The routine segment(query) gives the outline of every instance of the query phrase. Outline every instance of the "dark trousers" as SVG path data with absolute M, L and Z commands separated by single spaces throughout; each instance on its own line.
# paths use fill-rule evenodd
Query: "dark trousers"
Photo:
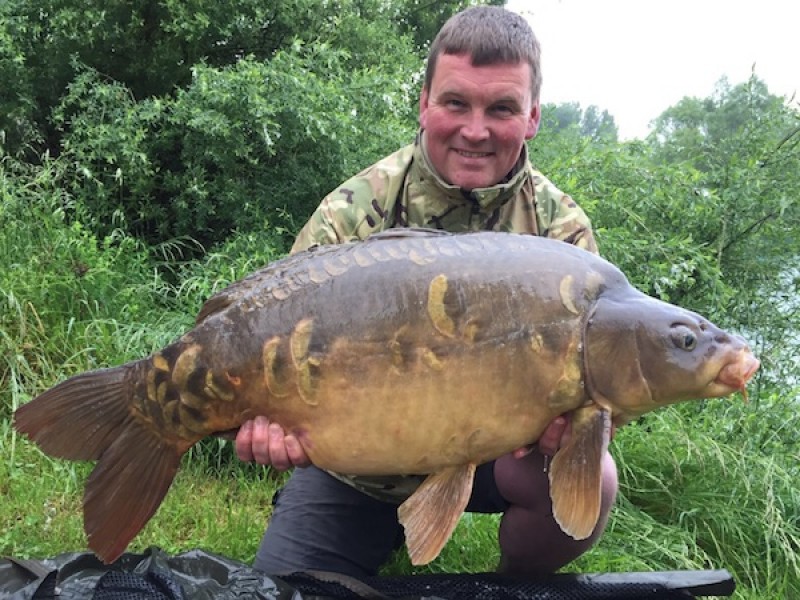
M 357 577 L 374 575 L 392 552 L 403 544 L 403 531 L 397 517 L 397 505 L 377 500 L 336 479 L 314 466 L 295 470 L 275 501 L 274 511 L 254 562 L 254 567 L 270 574 L 284 574 L 305 570 L 319 570 L 336 572 Z M 466 511 L 487 513 L 505 511 L 508 504 L 498 491 L 494 478 L 494 462 L 478 466 L 472 495 Z

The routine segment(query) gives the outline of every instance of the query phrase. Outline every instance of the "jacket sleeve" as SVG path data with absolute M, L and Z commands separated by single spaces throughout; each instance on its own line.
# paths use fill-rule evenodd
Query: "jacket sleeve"
M 599 254 L 598 247 L 593 233 L 590 219 L 587 215 L 570 196 L 564 193 L 540 173 L 535 171 L 533 175 L 535 190 L 537 219 L 540 235 L 564 241 L 570 243 L 595 254 Z
M 387 229 L 393 225 L 395 203 L 413 154 L 414 148 L 412 144 L 384 158 L 348 180 L 325 197 L 298 235 L 292 248 L 293 253 L 317 245 L 340 243 L 364 239 L 371 234 Z
M 550 226 L 550 237 L 555 237 L 598 255 L 599 250 L 595 239 L 590 220 L 586 214 L 569 195 L 563 195 L 560 201 L 558 210 Z

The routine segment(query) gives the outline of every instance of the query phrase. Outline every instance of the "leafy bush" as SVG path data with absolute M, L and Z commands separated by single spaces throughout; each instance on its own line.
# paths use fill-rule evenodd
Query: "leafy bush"
M 259 0 L 237 0 L 224 4 L 211 0 L 40 0 L 8 0 L 0 4 L 0 85 L 0 103 L 0 132 L 4 132 L 12 154 L 34 139 L 44 145 L 29 156 L 34 161 L 41 151 L 59 152 L 60 137 L 50 121 L 51 112 L 77 74 L 76 65 L 83 64 L 127 88 L 138 101 L 154 98 L 164 99 L 191 84 L 193 67 L 201 63 L 220 69 L 248 56 L 258 61 L 268 60 L 277 52 L 290 49 L 295 39 L 329 42 L 350 53 L 348 71 L 383 64 L 405 46 L 404 52 L 413 51 L 410 42 L 402 41 L 405 33 L 421 34 L 417 26 L 424 20 L 426 33 L 434 32 L 447 16 L 463 5 L 466 0 L 447 0 L 439 4 L 435 12 L 406 10 L 406 0 L 387 3 L 380 0 L 277 0 L 265 3 Z M 24 123 L 26 136 L 17 127 Z
M 73 199 L 87 210 L 85 225 L 102 238 L 118 227 L 152 244 L 191 237 L 204 247 L 224 240 L 230 233 L 266 219 L 280 225 L 285 214 L 302 223 L 324 194 L 349 175 L 412 139 L 421 61 L 409 33 L 431 26 L 433 18 L 410 15 L 397 19 L 405 4 L 389 5 L 377 0 L 297 0 L 267 3 L 239 0 L 232 6 L 201 0 L 188 3 L 149 0 L 77 3 L 46 1 L 35 6 L 20 0 L 13 0 L 0 7 L 0 83 L 0 127 L 0 147 L 14 154 L 40 146 L 52 155 L 66 154 L 75 169 L 65 180 Z M 445 19 L 464 0 L 449 0 L 438 7 L 436 19 Z M 25 157 L 35 163 L 42 152 L 34 150 Z
M 413 132 L 405 90 L 391 90 L 390 74 L 370 70 L 346 71 L 347 54 L 322 45 L 305 46 L 298 43 L 289 51 L 277 53 L 268 63 L 246 58 L 225 69 L 196 65 L 191 85 L 168 98 L 137 101 L 121 83 L 107 80 L 96 71 L 82 68 L 54 115 L 63 136 L 63 151 L 76 169 L 67 183 L 71 193 L 92 218 L 91 229 L 105 236 L 112 227 L 121 227 L 153 244 L 187 236 L 206 246 L 223 240 L 234 230 L 245 230 L 266 219 L 284 227 L 305 219 L 329 190 L 357 170 L 412 139 Z

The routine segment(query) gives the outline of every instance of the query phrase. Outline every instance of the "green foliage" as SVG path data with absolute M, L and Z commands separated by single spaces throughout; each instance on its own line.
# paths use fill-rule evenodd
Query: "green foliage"
M 81 512 L 82 489 L 90 466 L 47 458 L 11 430 L 11 412 L 54 383 L 80 371 L 131 361 L 167 344 L 192 325 L 192 316 L 208 295 L 276 257 L 281 233 L 267 230 L 237 237 L 208 254 L 206 262 L 181 265 L 170 259 L 170 266 L 183 284 L 172 288 L 153 267 L 169 257 L 169 247 L 154 248 L 150 253 L 135 239 L 118 232 L 101 240 L 81 226 L 80 213 L 64 189 L 64 158 L 32 167 L 7 158 L 0 163 L 0 321 L 0 463 L 0 489 L 2 493 L 0 551 L 5 555 L 42 557 L 85 546 Z M 227 540 L 217 550 L 252 561 L 258 541 L 251 528 L 269 515 L 269 500 L 283 477 L 234 462 L 229 444 L 211 442 L 195 448 L 184 462 L 184 468 L 160 512 L 164 519 L 154 521 L 137 540 L 139 550 L 153 543 L 171 551 L 200 544 L 225 530 Z M 216 504 L 224 496 L 224 519 Z
M 488 5 L 501 6 L 505 4 L 505 0 L 457 0 L 449 2 L 422 0 L 401 0 L 392 6 L 393 19 L 400 24 L 402 32 L 412 35 L 416 46 L 420 51 L 425 52 L 435 36 L 449 17 L 467 7 L 477 5 Z
M 196 312 L 205 300 L 231 283 L 243 278 L 282 256 L 284 232 L 271 228 L 266 222 L 262 227 L 253 232 L 234 236 L 205 255 L 202 261 L 191 261 L 181 267 L 176 275 L 179 284 L 176 288 L 175 293 L 181 306 L 191 312 Z
M 796 300 L 799 291 L 796 267 L 800 253 L 800 177 L 800 112 L 769 92 L 765 84 L 754 75 L 746 82 L 732 87 L 724 78 L 719 82 L 713 95 L 703 100 L 687 98 L 665 112 L 656 122 L 656 129 L 649 142 L 659 165 L 680 160 L 696 169 L 697 194 L 694 202 L 709 206 L 713 217 L 702 220 L 702 235 L 710 254 L 714 252 L 722 280 L 729 282 L 734 292 L 723 306 L 729 319 L 743 325 L 751 334 L 766 365 L 781 380 L 796 374 L 798 359 L 785 349 L 799 347 L 796 333 L 800 328 L 800 309 Z M 765 303 L 763 298 L 772 298 L 773 302 Z
M 697 172 L 682 165 L 652 164 L 650 149 L 638 142 L 601 146 L 591 145 L 586 138 L 581 138 L 566 146 L 559 145 L 554 157 L 534 150 L 534 157 L 548 162 L 542 169 L 548 173 L 558 173 L 558 185 L 569 190 L 591 217 L 602 255 L 621 268 L 635 286 L 650 294 L 709 314 L 726 303 L 733 291 L 721 276 L 716 254 L 708 246 L 707 226 L 717 218 L 714 206 L 698 197 Z
M 36 138 L 33 117 L 35 103 L 31 81 L 26 72 L 25 57 L 19 33 L 19 19 L 12 14 L 10 3 L 1 3 L 0 8 L 0 154 L 7 147 L 19 152 L 28 142 Z
M 800 324 L 797 271 L 791 271 L 800 255 L 800 202 L 800 115 L 768 92 L 757 78 L 734 88 L 719 85 L 715 97 L 704 100 L 686 99 L 663 114 L 653 137 L 649 141 L 599 145 L 573 133 L 544 129 L 532 146 L 532 155 L 539 167 L 573 195 L 592 217 L 602 254 L 622 268 L 637 287 L 653 295 L 696 310 L 748 336 L 766 367 L 761 374 L 779 382 L 796 373 Z
M 724 79 L 720 81 L 713 96 L 703 100 L 687 97 L 656 120 L 656 129 L 650 140 L 655 160 L 664 164 L 689 163 L 697 172 L 698 195 L 715 205 L 719 216 L 706 235 L 718 257 L 721 268 L 748 278 L 747 287 L 758 287 L 771 279 L 771 272 L 780 271 L 784 262 L 768 249 L 779 244 L 788 253 L 800 253 L 800 242 L 796 235 L 800 214 L 796 199 L 800 193 L 800 182 L 795 174 L 800 166 L 800 113 L 785 105 L 782 99 L 770 94 L 763 82 L 753 76 L 748 82 L 731 87 Z
M 618 129 L 613 116 L 606 110 L 601 111 L 596 105 L 590 105 L 584 111 L 577 102 L 557 104 L 546 104 L 542 106 L 541 129 L 564 135 L 566 130 L 571 130 L 574 135 L 597 142 L 616 142 L 618 138 Z
M 75 75 L 74 64 L 84 64 L 127 87 L 137 99 L 167 96 L 191 82 L 192 68 L 199 63 L 220 67 L 233 64 L 246 55 L 261 60 L 269 59 L 276 51 L 289 48 L 297 36 L 310 40 L 326 40 L 335 34 L 342 47 L 357 56 L 359 48 L 347 34 L 359 31 L 358 27 L 340 29 L 341 15 L 356 14 L 369 7 L 368 16 L 375 15 L 384 2 L 358 0 L 277 0 L 265 3 L 254 0 L 240 0 L 223 4 L 209 0 L 176 1 L 172 0 L 99 1 L 77 2 L 49 0 L 33 3 L 26 0 L 9 0 L 0 7 L 0 81 L 14 81 L 14 86 L 0 88 L 14 94 L 10 99 L 13 109 L 30 109 L 29 115 L 46 138 L 51 151 L 57 150 L 52 130 L 48 124 L 49 113 Z M 371 63 L 354 55 L 355 64 L 363 66 Z M 363 37 L 356 36 L 354 41 L 363 42 Z M 369 44 L 381 38 L 370 38 Z
M 370 0 L 284 0 L 268 3 L 240 0 L 233 5 L 197 0 L 188 3 L 149 0 L 77 3 L 48 0 L 35 6 L 23 0 L 12 0 L 0 9 L 0 84 L 0 147 L 36 163 L 39 143 L 52 155 L 66 154 L 75 171 L 65 179 L 70 193 L 89 218 L 84 224 L 102 238 L 117 227 L 152 244 L 190 237 L 204 247 L 223 240 L 234 229 L 243 230 L 252 222 L 303 221 L 323 196 L 344 178 L 413 138 L 418 83 L 423 64 L 408 31 L 421 36 L 420 20 L 407 12 L 405 4 Z M 461 0 L 447 0 L 436 7 L 443 18 L 461 6 Z
M 78 218 L 71 198 L 63 190 L 63 163 L 46 160 L 41 167 L 31 167 L 6 159 L 0 163 L 0 254 L 3 266 L 0 270 L 0 371 L 0 416 L 6 419 L 13 408 L 36 393 L 65 370 L 95 367 L 107 360 L 124 359 L 141 352 L 153 342 L 146 329 L 129 335 L 120 324 L 126 320 L 145 319 L 155 323 L 152 313 L 164 307 L 161 299 L 162 281 L 150 271 L 148 254 L 139 242 L 116 231 L 101 239 L 90 232 Z
M 723 77 L 717 84 L 712 95 L 706 98 L 686 97 L 673 106 L 665 110 L 655 121 L 651 140 L 658 148 L 659 158 L 665 162 L 675 162 L 689 158 L 697 169 L 704 172 L 712 171 L 720 162 L 722 158 L 736 152 L 736 141 L 744 134 L 751 134 L 753 129 L 762 129 L 761 134 L 764 138 L 772 137 L 774 132 L 768 122 L 777 114 L 784 113 L 783 99 L 770 94 L 766 84 L 754 75 L 747 82 L 733 86 Z
M 68 318 L 93 318 L 110 314 L 140 318 L 151 309 L 139 305 L 140 289 L 130 285 L 130 277 L 149 284 L 150 278 L 147 252 L 140 242 L 116 230 L 104 238 L 98 238 L 85 227 L 70 196 L 63 191 L 63 163 L 47 161 L 41 168 L 30 168 L 5 161 L 0 164 L 0 230 L 0 250 L 4 258 L 4 267 L 0 274 L 0 289 L 22 298 L 38 307 L 37 313 L 46 327 Z
M 400 73 L 391 69 L 348 71 L 348 53 L 320 44 L 306 46 L 298 42 L 288 51 L 279 51 L 268 63 L 247 58 L 225 69 L 196 65 L 191 85 L 169 98 L 138 101 L 118 82 L 105 80 L 97 71 L 82 69 L 56 112 L 55 121 L 63 133 L 63 150 L 76 169 L 68 183 L 72 193 L 94 219 L 92 227 L 102 234 L 116 225 L 152 243 L 188 236 L 205 246 L 221 241 L 234 229 L 247 230 L 265 219 L 289 226 L 292 217 L 301 222 L 333 186 L 384 153 L 408 142 L 413 133 L 408 90 L 398 89 L 391 83 Z
M 683 405 L 654 413 L 622 431 L 619 436 L 617 457 L 625 500 L 658 522 L 688 532 L 701 557 L 711 565 L 724 563 L 743 587 L 760 591 L 766 597 L 793 597 L 800 593 L 800 562 L 797 557 L 800 549 L 800 524 L 796 516 L 800 497 L 795 484 L 798 472 L 795 458 L 798 452 L 797 415 L 784 398 L 771 394 L 751 406 L 716 401 Z M 758 548 L 758 552 L 748 552 L 744 548 Z

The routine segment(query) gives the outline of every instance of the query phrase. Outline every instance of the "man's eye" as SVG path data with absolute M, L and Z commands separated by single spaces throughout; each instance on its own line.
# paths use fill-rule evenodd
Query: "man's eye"
M 499 115 L 510 115 L 514 113 L 514 110 L 510 106 L 504 105 L 499 105 L 492 108 L 493 112 Z
M 449 108 L 456 109 L 460 109 L 464 107 L 465 103 L 459 100 L 453 99 L 449 100 L 446 103 Z

